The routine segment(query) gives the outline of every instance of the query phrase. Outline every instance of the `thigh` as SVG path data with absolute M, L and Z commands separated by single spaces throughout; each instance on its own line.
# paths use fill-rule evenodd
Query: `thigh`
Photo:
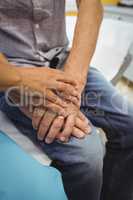
M 109 142 L 108 143 L 115 147 L 115 146 L 124 147 L 129 147 L 133 146 L 133 136 L 132 132 L 133 126 L 132 120 L 133 122 L 133 105 L 131 105 L 125 97 L 121 95 L 120 94 L 112 84 L 106 80 L 106 79 L 97 69 L 90 67 L 87 82 L 82 98 L 82 103 L 81 108 L 82 110 L 95 126 L 102 128 L 105 132 L 107 136 Z
M 57 167 L 62 173 L 65 189 L 68 195 L 68 199 L 75 200 L 89 199 L 94 200 L 99 200 L 101 191 L 102 183 L 103 158 L 104 154 L 104 148 L 99 135 L 94 127 L 92 127 L 92 130 L 91 135 L 87 135 L 85 138 L 80 140 L 73 137 L 72 136 L 68 143 L 64 144 L 57 141 L 55 141 L 52 145 L 48 147 L 48 145 L 46 150 L 49 156 L 52 156 L 53 160 L 53 166 Z
M 90 68 L 87 83 L 82 100 L 82 110 L 95 126 L 102 128 L 105 132 L 107 136 L 108 140 L 106 151 L 106 154 L 104 159 L 103 178 L 103 184 L 102 191 L 101 200 L 114 200 L 118 199 L 125 200 L 125 199 L 130 200 L 132 199 L 133 179 L 133 174 L 131 169 L 133 164 L 133 132 L 132 134 L 133 126 L 133 106 L 128 102 L 126 98 L 121 95 L 110 82 L 108 82 L 102 74 L 94 68 Z M 125 182 L 127 183 L 125 186 Z
M 92 131 L 91 135 L 87 135 L 84 139 L 80 140 L 75 138 L 76 137 L 72 137 L 68 143 L 62 143 L 58 141 L 56 141 L 49 145 L 44 142 L 39 142 L 37 139 L 37 134 L 35 129 L 33 129 L 31 120 L 27 117 L 16 107 L 12 107 L 7 104 L 4 98 L 1 102 L 2 106 L 1 110 L 7 115 L 7 116 L 23 134 L 27 135 L 34 143 L 37 143 L 41 145 L 41 146 L 52 160 L 60 160 L 65 163 L 69 161 L 70 165 L 71 164 L 78 162 L 82 162 L 85 160 L 89 161 L 90 159 L 97 160 L 97 158 L 101 159 L 101 155 L 103 155 L 103 145 L 100 138 L 99 134 L 97 132 L 96 128 L 92 126 Z M 95 154 L 95 156 L 94 157 L 91 155 Z M 90 164 L 91 166 L 91 161 Z
M 50 145 L 46 144 L 45 142 L 41 142 L 37 141 L 36 136 L 36 131 L 32 127 L 31 120 L 26 117 L 18 108 L 15 108 L 8 106 L 5 101 L 3 104 L 3 110 L 12 121 L 22 133 L 28 135 L 34 142 L 38 143 L 45 152 L 53 161 L 54 166 L 58 168 L 61 171 L 63 178 L 65 189 L 70 199 L 74 200 L 78 198 L 79 200 L 87 197 L 93 200 L 99 200 L 102 182 L 103 155 L 103 145 L 101 141 L 100 137 L 94 127 L 92 127 L 92 133 L 85 138 L 81 140 L 72 137 L 69 142 L 64 144 L 58 141 L 56 141 Z

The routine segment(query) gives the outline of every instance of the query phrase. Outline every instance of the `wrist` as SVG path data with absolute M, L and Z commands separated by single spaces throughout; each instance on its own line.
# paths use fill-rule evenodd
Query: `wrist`
M 64 67 L 64 72 L 66 72 L 66 74 L 70 74 L 74 79 L 77 83 L 77 89 L 79 89 L 79 92 L 83 93 L 81 92 L 83 91 L 87 81 L 87 76 L 88 72 L 83 72 L 83 70 L 79 70 L 78 67 L 73 67 L 75 66 L 68 64 L 70 65 L 66 64 Z
M 11 63 L 1 63 L 0 68 L 1 74 L 0 83 L 1 87 L 5 88 L 5 90 L 11 87 L 18 86 L 18 85 L 20 82 L 20 77 L 17 71 L 15 66 L 10 64 Z
M 19 78 L 18 86 L 25 86 L 23 87 L 27 86 L 27 82 L 28 84 L 31 76 L 32 77 L 36 74 L 36 70 L 38 70 L 34 67 L 15 67 L 16 73 L 18 74 Z
M 22 79 L 21 74 L 19 69 L 21 68 L 16 66 L 11 66 L 11 70 L 14 77 L 14 79 L 12 83 L 12 87 L 13 86 L 19 87 L 21 85 Z

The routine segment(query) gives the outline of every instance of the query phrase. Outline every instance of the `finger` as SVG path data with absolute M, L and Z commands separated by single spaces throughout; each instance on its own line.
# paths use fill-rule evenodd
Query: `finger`
M 73 96 L 67 95 L 63 93 L 59 93 L 59 96 L 63 99 L 67 101 L 69 101 L 69 104 L 71 102 L 77 106 L 80 107 L 80 102 L 79 98 Z
M 45 142 L 48 144 L 52 143 L 57 137 L 57 136 L 60 132 L 63 126 L 64 122 L 64 117 L 60 116 L 59 116 L 54 120 L 53 124 L 52 124 L 48 134 L 46 137 Z
M 55 113 L 51 111 L 47 111 L 44 116 L 41 122 L 40 121 L 40 125 L 38 131 L 38 138 L 39 140 L 43 140 L 45 137 L 52 123 L 56 116 L 56 114 Z
M 89 123 L 89 121 L 87 117 L 80 111 L 78 114 L 78 116 L 79 118 L 87 123 Z
M 46 97 L 46 99 L 62 107 L 66 107 L 67 105 L 65 101 L 61 98 L 62 97 L 55 94 L 55 93 L 50 90 L 47 90 Z
M 56 113 L 56 115 L 61 115 L 65 117 L 66 117 L 66 114 L 65 109 L 64 109 L 61 107 L 55 104 L 48 101 L 47 100 L 45 107 L 46 108 L 52 112 Z
M 56 80 L 62 82 L 75 86 L 77 86 L 77 81 L 73 80 L 73 78 L 67 76 L 70 76 L 68 75 L 61 75 L 61 77 L 60 77 Z
M 55 84 L 55 88 L 57 91 L 64 92 L 66 94 L 78 97 L 79 95 L 78 91 L 72 86 L 68 84 L 61 82 L 56 82 Z
M 67 142 L 68 141 L 70 136 L 71 136 L 73 128 L 75 124 L 75 115 L 69 115 L 66 120 L 64 127 L 64 130 L 61 132 L 60 137 L 59 139 L 63 142 Z
M 76 105 L 78 107 L 80 107 L 80 102 L 78 98 L 76 97 L 70 96 L 69 101 Z
M 31 99 L 30 99 L 29 103 L 33 105 L 35 107 L 39 107 L 43 106 L 45 101 L 44 97 L 40 95 L 40 97 L 38 97 L 36 96 Z
M 46 113 L 46 109 L 44 108 L 40 109 L 42 108 L 35 108 L 33 114 L 32 118 L 32 122 L 33 128 L 37 130 L 39 127 L 40 122 L 42 118 L 45 114 Z
M 28 118 L 32 119 L 33 114 L 31 113 L 27 107 L 19 107 L 19 108 L 23 114 L 24 113 Z
M 80 139 L 84 138 L 86 134 L 82 131 L 79 129 L 75 127 L 74 127 L 72 132 L 72 136 L 73 136 Z
M 83 131 L 84 134 L 90 134 L 91 132 L 91 128 L 90 124 L 86 123 L 86 121 L 84 121 L 77 117 L 76 119 L 75 126 L 77 128 L 82 131 Z

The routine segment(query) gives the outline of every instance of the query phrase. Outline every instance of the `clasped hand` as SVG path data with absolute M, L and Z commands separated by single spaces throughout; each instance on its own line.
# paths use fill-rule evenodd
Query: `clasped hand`
M 74 81 L 72 77 L 64 72 L 59 70 L 55 70 L 48 68 L 27 68 L 26 70 L 21 72 L 22 80 L 21 85 L 27 86 L 31 91 L 40 91 L 43 96 L 45 100 L 42 105 L 35 106 L 33 99 L 32 101 L 34 110 L 31 112 L 29 109 L 30 105 L 28 106 L 20 106 L 21 111 L 26 115 L 32 119 L 32 123 L 37 132 L 38 139 L 42 141 L 45 140 L 46 143 L 51 144 L 56 138 L 62 142 L 67 142 L 71 136 L 79 138 L 83 138 L 87 134 L 91 133 L 91 127 L 87 118 L 81 113 L 80 108 L 80 98 L 81 94 L 78 90 L 78 86 L 76 81 Z M 16 96 L 12 97 L 13 98 Z M 36 98 L 35 101 L 36 103 Z

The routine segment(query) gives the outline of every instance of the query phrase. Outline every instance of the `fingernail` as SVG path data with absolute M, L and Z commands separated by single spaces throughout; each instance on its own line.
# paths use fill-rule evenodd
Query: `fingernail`
M 60 136 L 60 141 L 63 142 L 67 141 L 66 140 L 66 138 L 62 136 L 61 138 Z
M 85 130 L 86 133 L 89 134 L 90 134 L 91 130 L 90 126 L 89 128 L 88 126 Z
M 39 136 L 37 137 L 39 141 L 42 141 L 44 139 Z
M 62 115 L 58 116 L 59 119 L 64 120 L 64 116 L 60 116 Z
M 86 137 L 85 136 L 85 134 L 80 132 L 78 134 L 80 138 Z
M 37 130 L 37 127 L 35 126 L 32 127 L 36 130 Z
M 47 144 L 51 144 L 52 142 L 51 138 L 46 138 L 45 141 Z

